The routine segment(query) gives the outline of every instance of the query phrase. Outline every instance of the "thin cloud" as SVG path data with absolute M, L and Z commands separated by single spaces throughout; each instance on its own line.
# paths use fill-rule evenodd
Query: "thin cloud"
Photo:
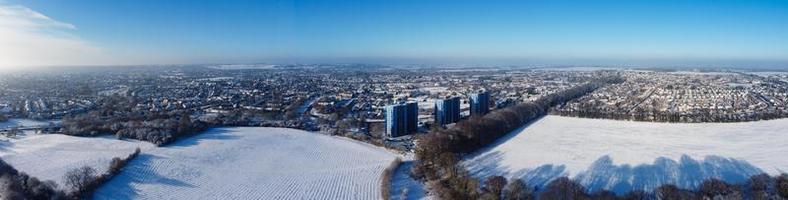
M 106 63 L 108 60 L 101 49 L 69 33 L 77 30 L 76 25 L 56 20 L 23 6 L 0 4 L 0 69 L 17 69 L 29 66 L 73 65 L 96 64 Z

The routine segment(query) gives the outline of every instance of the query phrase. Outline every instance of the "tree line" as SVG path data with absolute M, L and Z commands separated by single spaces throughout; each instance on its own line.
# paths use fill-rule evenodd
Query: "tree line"
M 493 143 L 498 139 L 521 127 L 538 119 L 548 113 L 549 108 L 561 104 L 589 93 L 607 84 L 620 83 L 625 80 L 617 76 L 610 76 L 596 79 L 569 89 L 544 96 L 532 102 L 528 102 L 505 108 L 496 110 L 486 115 L 479 117 L 472 117 L 467 120 L 458 122 L 455 126 L 449 129 L 435 130 L 423 135 L 419 136 L 415 152 L 418 160 L 411 171 L 414 176 L 424 181 L 429 189 L 441 199 L 477 199 L 487 196 L 498 196 L 490 193 L 496 192 L 501 188 L 482 188 L 480 181 L 470 176 L 465 168 L 459 164 L 461 157 Z
M 56 200 L 63 199 L 69 199 L 65 192 L 57 189 L 58 185 L 53 181 L 42 181 L 17 170 L 1 159 L 0 160 L 0 199 L 15 200 L 38 199 L 45 199 L 43 200 L 52 199 Z
M 99 173 L 91 167 L 85 166 L 68 171 L 64 176 L 67 186 L 70 187 L 71 191 L 68 195 L 73 199 L 86 199 L 90 198 L 94 191 L 103 184 L 107 182 L 116 175 L 121 172 L 122 168 L 129 162 L 140 154 L 140 149 L 138 148 L 132 153 L 124 158 L 115 157 L 110 162 L 109 168 L 103 173 Z
M 382 199 L 386 200 L 390 200 L 391 190 L 391 185 L 392 179 L 396 170 L 400 165 L 402 162 L 400 158 L 396 158 L 388 167 L 386 167 L 381 175 L 381 187 L 380 185 L 381 191 L 381 195 Z
M 481 195 L 477 199 L 527 200 L 541 199 L 558 200 L 687 200 L 728 199 L 732 200 L 747 199 L 768 199 L 773 200 L 788 199 L 788 173 L 773 177 L 766 174 L 751 176 L 747 181 L 737 184 L 730 184 L 717 179 L 709 179 L 704 181 L 695 189 L 684 189 L 672 184 L 661 185 L 654 190 L 649 192 L 634 190 L 622 195 L 606 190 L 601 190 L 590 193 L 579 183 L 567 177 L 556 178 L 542 188 L 532 187 L 520 179 L 512 179 L 508 182 L 506 178 L 499 176 L 493 176 L 485 179 Z
M 135 119 L 123 117 L 113 118 L 104 118 L 90 114 L 64 118 L 61 123 L 61 133 L 68 135 L 81 136 L 96 136 L 106 134 L 114 134 L 119 138 L 127 138 L 151 142 L 157 145 L 163 145 L 174 141 L 178 138 L 191 135 L 197 132 L 206 130 L 210 125 L 206 123 L 192 120 L 190 116 L 186 113 L 168 113 L 145 119 Z

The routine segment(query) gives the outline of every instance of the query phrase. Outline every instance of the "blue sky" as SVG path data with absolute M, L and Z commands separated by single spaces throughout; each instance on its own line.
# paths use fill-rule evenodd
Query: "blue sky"
M 16 55 L 38 61 L 30 64 L 23 60 L 12 63 L 17 65 L 78 64 L 162 64 L 185 63 L 313 62 L 452 63 L 548 65 L 574 64 L 581 65 L 737 65 L 748 66 L 765 65 L 788 66 L 788 1 L 675 1 L 671 0 L 639 1 L 455 1 L 397 0 L 362 1 L 354 0 L 332 1 L 252 1 L 154 0 L 40 0 L 36 1 L 0 0 L 2 7 L 24 8 L 47 17 L 49 26 L 29 26 L 27 33 L 57 41 L 66 40 L 80 47 L 66 46 L 64 50 L 78 49 L 85 54 L 52 56 Z M 27 44 L 20 44 L 13 48 L 0 51 L 17 51 Z M 29 46 L 44 45 L 49 43 L 31 41 Z

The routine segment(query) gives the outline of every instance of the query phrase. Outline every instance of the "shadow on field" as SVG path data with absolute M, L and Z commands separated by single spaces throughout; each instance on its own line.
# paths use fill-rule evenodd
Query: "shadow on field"
M 516 136 L 524 132 L 524 130 L 532 125 L 537 122 L 543 119 L 546 116 L 542 116 L 508 133 L 497 139 L 493 142 L 489 144 L 484 147 L 477 150 L 473 153 L 463 156 L 466 158 L 472 158 L 476 156 L 477 155 L 482 154 L 495 148 L 496 147 L 505 143 Z
M 13 143 L 9 142 L 7 138 L 3 139 L 0 139 L 0 152 L 10 151 L 10 150 L 13 145 Z
M 564 165 L 556 165 L 550 164 L 544 165 L 531 169 L 523 169 L 515 171 L 506 166 L 499 165 L 501 162 L 503 157 L 500 151 L 496 151 L 474 159 L 475 162 L 466 162 L 465 166 L 471 174 L 476 177 L 486 177 L 499 175 L 503 175 L 509 177 L 516 177 L 521 179 L 531 186 L 538 186 L 540 187 L 545 185 L 554 179 L 560 177 L 567 176 L 568 174 Z
M 587 188 L 589 192 L 595 192 L 604 189 L 612 191 L 618 194 L 624 194 L 635 189 L 650 191 L 664 184 L 673 184 L 681 188 L 695 189 L 705 180 L 712 178 L 720 179 L 729 183 L 737 184 L 747 181 L 749 177 L 764 173 L 762 170 L 745 161 L 717 156 L 707 156 L 701 160 L 696 160 L 684 154 L 678 161 L 663 157 L 658 158 L 652 163 L 633 166 L 626 164 L 614 165 L 611 156 L 605 155 L 596 160 L 586 170 L 579 172 L 572 178 Z M 521 169 L 514 171 L 505 166 L 500 165 L 502 157 L 501 152 L 493 152 L 476 159 L 474 163 L 465 163 L 466 167 L 474 177 L 487 177 L 497 175 L 520 178 L 531 186 L 541 188 L 554 179 L 560 177 L 567 176 L 568 172 L 564 165 L 557 165 L 549 164 L 529 169 Z
M 154 160 L 161 159 L 167 159 L 162 157 L 146 154 L 141 154 L 131 162 L 117 175 L 109 182 L 103 185 L 94 195 L 94 199 L 135 199 L 139 194 L 135 186 L 138 185 L 154 185 L 154 187 L 166 186 L 173 187 L 178 187 L 195 188 L 195 186 L 180 180 L 170 178 L 155 172 L 156 166 L 153 166 Z
M 415 161 L 403 161 L 400 165 L 395 171 L 393 177 L 391 181 L 390 199 L 400 199 L 415 200 L 422 199 L 426 198 L 426 192 L 424 189 L 424 185 L 419 181 L 412 178 L 410 171 Z
M 181 139 L 169 145 L 166 145 L 166 147 L 188 147 L 198 145 L 201 141 L 208 140 L 233 140 L 240 139 L 240 136 L 234 135 L 230 135 L 231 131 L 221 128 L 214 128 L 195 135 L 190 137 Z

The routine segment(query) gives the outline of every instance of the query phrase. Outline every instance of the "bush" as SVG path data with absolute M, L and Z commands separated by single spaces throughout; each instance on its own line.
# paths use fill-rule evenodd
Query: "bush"
M 578 183 L 566 177 L 560 177 L 550 182 L 544 189 L 540 196 L 540 199 L 563 200 L 577 200 L 590 199 L 590 197 L 585 191 L 584 187 Z
M 504 188 L 507 184 L 507 179 L 501 176 L 491 176 L 493 177 L 488 177 L 483 188 L 482 189 L 484 193 L 485 199 L 491 199 L 496 200 L 501 199 L 502 193 L 504 189 Z
M 508 200 L 534 200 L 534 193 L 533 189 L 529 187 L 520 179 L 513 179 L 507 185 L 504 190 L 503 199 Z
M 771 184 L 772 186 L 772 179 L 769 175 L 765 174 L 759 174 L 761 175 L 752 176 L 747 183 L 752 199 L 768 199 L 769 195 L 769 188 Z
M 598 200 L 615 200 L 619 199 L 616 194 L 611 191 L 605 190 L 600 190 L 602 191 L 595 192 L 595 193 L 590 195 L 591 199 Z
M 651 195 L 641 190 L 633 190 L 624 195 L 621 199 L 626 200 L 652 200 Z
M 777 186 L 779 195 L 783 198 L 784 198 L 788 199 L 788 174 L 783 174 L 777 178 Z
M 737 194 L 737 188 L 728 184 L 723 181 L 716 179 L 710 179 L 705 181 L 700 185 L 699 190 L 700 195 L 710 198 L 717 198 L 729 196 Z
M 694 199 L 696 198 L 694 194 L 690 191 L 681 189 L 676 186 L 671 184 L 666 184 L 668 185 L 663 185 L 657 188 L 655 191 L 657 198 L 662 199 Z
M 123 159 L 116 157 L 111 160 L 109 169 L 108 170 L 108 174 L 110 174 L 113 176 L 120 172 L 121 169 L 132 159 L 139 155 L 141 149 L 137 148 L 136 147 L 135 151 L 124 159 Z

